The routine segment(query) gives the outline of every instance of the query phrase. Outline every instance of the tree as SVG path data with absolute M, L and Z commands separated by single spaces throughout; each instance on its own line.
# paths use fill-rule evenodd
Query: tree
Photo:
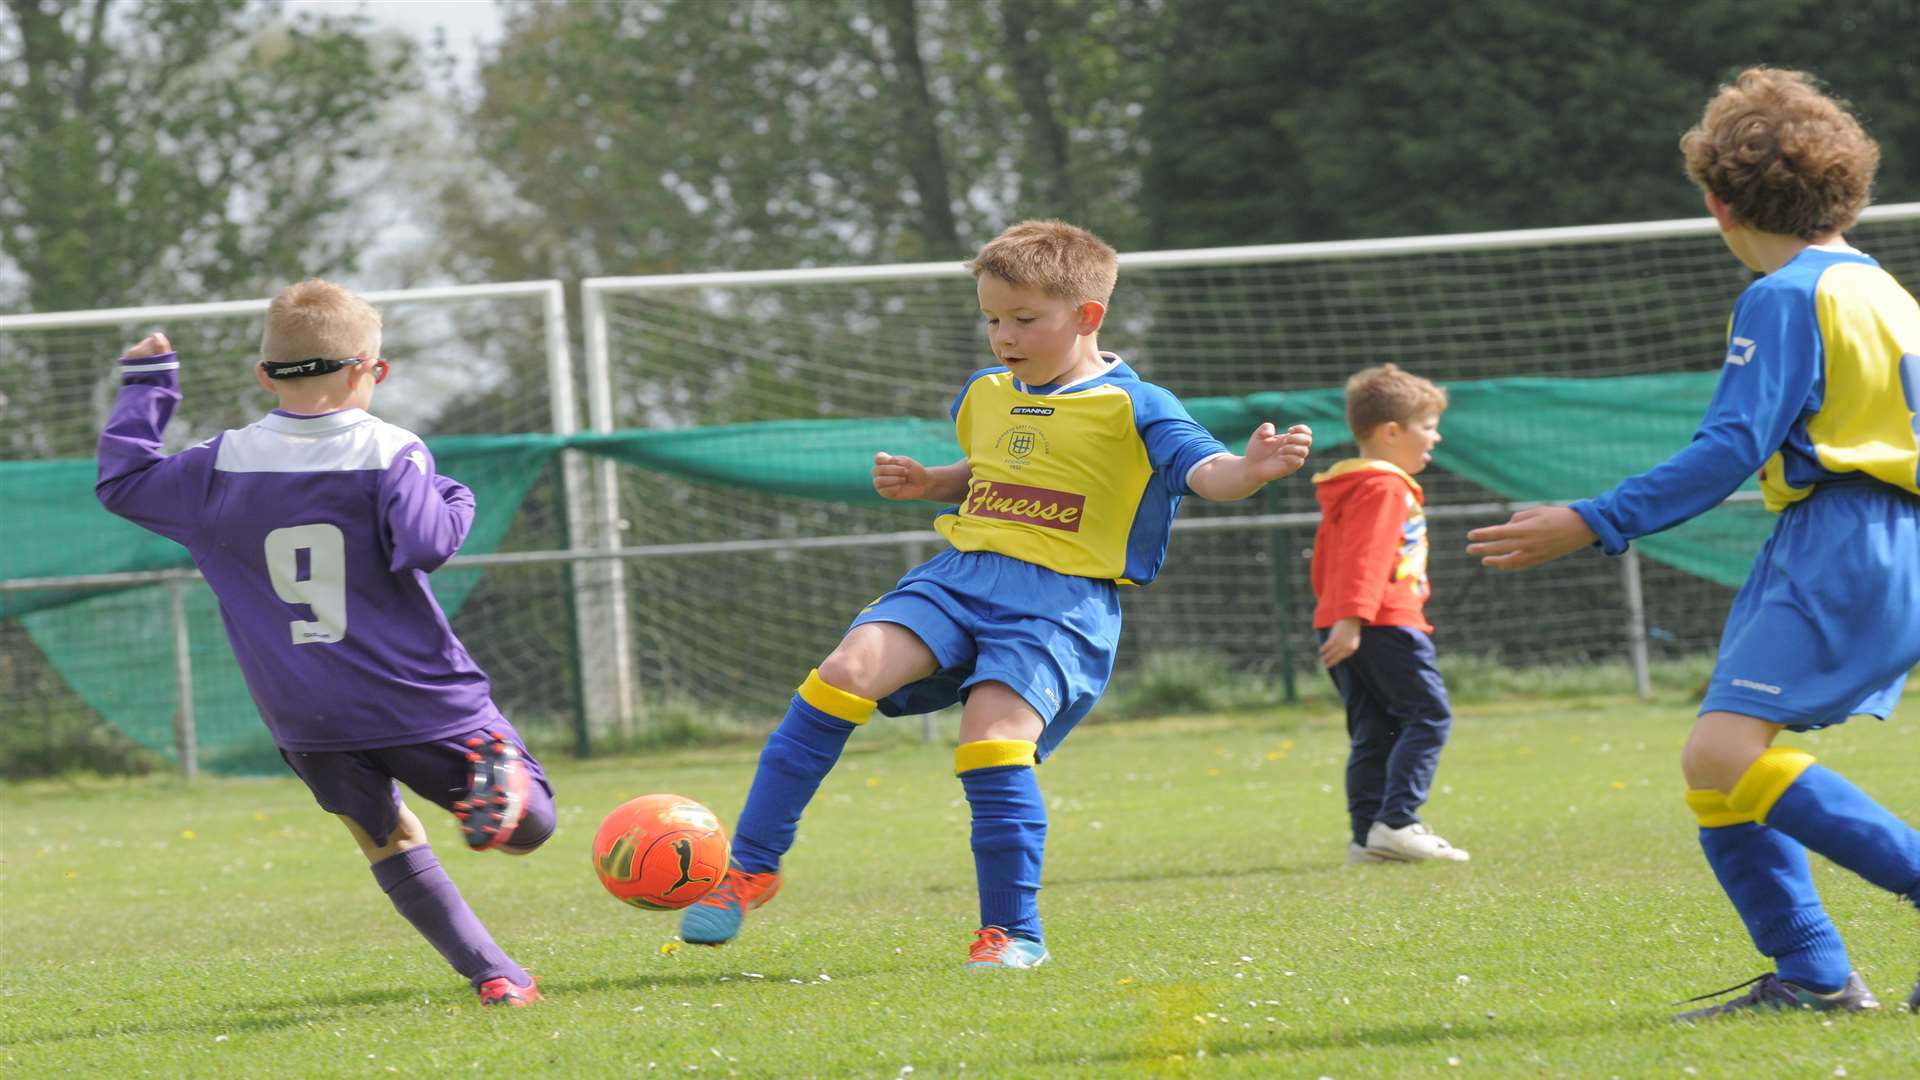
M 872 0 L 871 11 L 885 32 L 877 36 L 883 71 L 890 75 L 889 83 L 898 89 L 895 113 L 898 120 L 899 139 L 915 198 L 920 240 L 930 253 L 952 256 L 960 253 L 947 165 L 941 142 L 927 70 L 920 53 L 920 20 L 915 0 Z
M 1132 105 L 1147 84 L 1160 0 L 1063 0 L 951 4 L 914 0 L 814 0 L 789 5 L 645 0 L 618 5 L 524 4 L 507 9 L 505 41 L 482 69 L 480 98 L 461 120 L 467 142 L 491 168 L 444 177 L 436 189 L 441 264 L 467 280 L 487 280 L 961 259 L 1017 216 L 1060 216 L 1087 223 L 1122 245 L 1138 247 Z M 831 412 L 779 364 L 708 362 L 672 376 L 646 375 L 615 423 L 712 422 Z M 819 338 L 858 340 L 895 294 L 884 289 L 837 300 L 831 308 L 785 307 L 786 295 L 758 294 L 752 311 L 672 330 L 665 341 L 736 326 L 751 335 L 750 356 L 795 354 Z
M 255 295 L 293 279 L 351 268 L 364 239 L 347 226 L 353 210 L 345 185 L 355 167 L 382 149 L 370 133 L 381 103 L 411 85 L 409 49 L 401 42 L 374 42 L 352 21 L 308 17 L 282 21 L 275 7 L 230 0 L 174 4 L 6 0 L 0 36 L 0 261 L 14 272 L 0 277 L 0 306 L 54 311 Z M 10 343 L 8 363 L 0 367 L 0 392 L 24 420 L 9 427 L 5 457 L 85 452 L 98 419 L 88 405 L 100 367 L 28 352 Z M 229 377 L 208 392 L 231 393 Z
M 1823 74 L 1855 101 L 1884 146 L 1881 199 L 1920 197 L 1913 162 L 1920 118 L 1909 105 L 1920 65 L 1909 48 L 1861 49 L 1861 41 L 1903 41 L 1912 30 L 1912 0 L 1870 0 L 1839 12 L 1810 0 L 1727 0 L 1674 6 L 1607 0 L 1572 7 L 1525 0 L 1459 0 L 1413 5 L 1386 0 L 1298 0 L 1283 20 L 1262 0 L 1185 0 L 1144 126 L 1153 149 L 1144 181 L 1155 246 L 1295 241 L 1612 222 L 1700 215 L 1700 200 L 1681 176 L 1676 142 L 1717 82 L 1752 62 L 1801 67 Z
M 463 122 L 495 171 L 445 186 L 438 197 L 450 258 L 483 277 L 565 276 L 960 258 L 1017 216 L 1067 216 L 1128 243 L 1141 235 L 1131 203 L 1140 146 L 1131 133 L 1162 18 L 1161 0 L 982 0 L 960 4 L 910 0 L 810 0 L 804 3 L 710 3 L 703 0 L 640 0 L 621 4 L 522 4 L 508 10 L 506 39 L 482 73 L 482 99 Z

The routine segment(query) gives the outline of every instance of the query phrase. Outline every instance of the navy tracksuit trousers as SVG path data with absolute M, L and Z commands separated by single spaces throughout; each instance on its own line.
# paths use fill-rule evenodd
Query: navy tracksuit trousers
M 1332 679 L 1345 704 L 1351 746 L 1345 778 L 1353 840 L 1364 846 L 1368 829 L 1375 820 L 1398 829 L 1418 821 L 1418 808 L 1426 802 L 1441 751 L 1448 739 L 1452 718 L 1447 692 L 1435 662 L 1435 649 L 1429 636 L 1418 629 L 1390 626 L 1364 626 L 1358 651 L 1329 670 Z M 1321 629 L 1317 634 L 1323 643 L 1330 632 Z

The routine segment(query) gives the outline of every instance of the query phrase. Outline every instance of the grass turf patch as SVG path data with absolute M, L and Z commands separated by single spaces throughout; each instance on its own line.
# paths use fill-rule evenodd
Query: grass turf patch
M 1031 972 L 969 972 L 960 967 L 977 917 L 964 801 L 947 744 L 920 742 L 918 721 L 876 721 L 857 735 L 804 821 L 782 894 L 722 950 L 674 945 L 675 917 L 631 910 L 595 884 L 587 843 L 602 813 L 635 794 L 667 790 L 701 799 L 731 822 L 757 759 L 757 742 L 549 765 L 559 791 L 560 832 L 528 859 L 467 854 L 447 816 L 423 811 L 443 863 L 504 946 L 540 977 L 548 1000 L 536 1009 L 481 1011 L 465 984 L 392 911 L 342 828 L 293 780 L 40 782 L 7 791 L 0 854 L 0 1070 L 21 1074 L 360 1076 L 512 1070 L 569 1077 L 655 1073 L 762 1076 L 1149 1075 L 1475 1076 L 1904 1075 L 1920 1057 L 1920 1020 L 1897 1009 L 1920 970 L 1920 916 L 1816 856 L 1816 877 L 1861 969 L 1888 1007 L 1875 1017 L 1776 1015 L 1691 1028 L 1670 1023 L 1671 1001 L 1755 975 L 1764 967 L 1700 857 L 1676 764 L 1691 707 L 1678 693 L 1648 706 L 1621 697 L 1510 699 L 1463 706 L 1425 817 L 1475 859 L 1452 866 L 1344 866 L 1343 724 L 1332 706 L 1086 725 L 1040 771 L 1052 823 L 1042 904 L 1053 961 Z M 1910 696 L 1894 723 L 1861 720 L 1814 736 L 1788 736 L 1909 819 L 1920 798 L 1910 747 L 1920 699 Z

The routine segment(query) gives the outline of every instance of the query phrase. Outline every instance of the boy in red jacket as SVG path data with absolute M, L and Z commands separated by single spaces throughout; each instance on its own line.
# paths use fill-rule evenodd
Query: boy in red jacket
M 1322 515 L 1313 546 L 1311 578 L 1317 601 L 1313 622 L 1321 643 L 1319 654 L 1346 705 L 1350 742 L 1346 779 L 1351 831 L 1347 862 L 1468 861 L 1469 854 L 1436 835 L 1418 819 L 1451 726 L 1451 712 L 1423 610 L 1430 591 L 1427 575 L 1428 542 L 1421 485 L 1413 478 L 1429 464 L 1448 397 L 1441 388 L 1390 363 L 1360 371 L 1349 379 L 1345 391 L 1347 418 L 1360 454 L 1312 477 Z

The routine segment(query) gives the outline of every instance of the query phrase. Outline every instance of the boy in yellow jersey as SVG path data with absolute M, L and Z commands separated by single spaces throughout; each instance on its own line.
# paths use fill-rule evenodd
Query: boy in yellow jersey
M 1110 677 L 1121 621 L 1119 587 L 1151 582 L 1164 559 L 1172 516 L 1185 493 L 1219 501 L 1242 499 L 1303 466 L 1312 437 L 1303 425 L 1281 433 L 1262 423 L 1237 456 L 1193 420 L 1172 393 L 1141 380 L 1127 364 L 1095 343 L 1118 274 L 1115 251 L 1086 230 L 1054 220 L 1015 224 L 985 246 L 970 264 L 996 365 L 971 375 L 951 408 L 964 458 L 942 467 L 879 452 L 873 470 L 873 485 L 884 498 L 949 502 L 935 524 L 952 544 L 859 614 L 841 642 L 799 688 L 763 753 L 734 835 L 734 864 L 713 894 L 682 916 L 682 939 L 717 946 L 737 936 L 745 913 L 773 897 L 802 812 L 854 729 L 877 707 L 888 715 L 922 713 L 965 702 L 955 768 L 969 799 L 981 918 L 968 957 L 972 968 L 1029 968 L 1048 958 L 1036 906 L 1047 817 L 1033 771 L 1092 707 Z
M 1867 203 L 1879 149 L 1845 108 L 1799 72 L 1754 67 L 1723 88 L 1681 142 L 1688 170 L 1735 257 L 1761 275 L 1735 303 L 1722 374 L 1706 418 L 1692 442 L 1668 461 L 1592 500 L 1519 512 L 1508 524 L 1473 530 L 1468 550 L 1496 569 L 1528 568 L 1594 543 L 1616 555 L 1631 541 L 1710 510 L 1759 469 L 1767 506 L 1781 515 L 1730 611 L 1712 681 L 1680 760 L 1707 859 L 1760 951 L 1776 965 L 1737 999 L 1682 1015 L 1687 1020 L 1762 1007 L 1857 1011 L 1877 1007 L 1817 897 L 1806 854 L 1809 849 L 1920 906 L 1920 833 L 1803 750 L 1772 745 L 1781 730 L 1805 731 L 1842 723 L 1856 713 L 1887 717 L 1920 653 L 1920 304 L 1898 282 L 1841 237 Z M 1909 1005 L 1920 1010 L 1920 984 Z

